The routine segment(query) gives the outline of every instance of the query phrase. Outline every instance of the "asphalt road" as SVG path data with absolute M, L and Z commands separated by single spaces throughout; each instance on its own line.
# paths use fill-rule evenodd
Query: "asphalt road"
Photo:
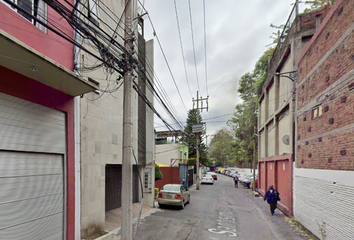
M 141 221 L 135 239 L 152 239 L 156 240 L 183 239 L 207 239 L 214 240 L 233 239 L 237 240 L 241 239 L 254 240 L 282 240 L 287 239 L 291 240 L 310 239 L 301 233 L 281 212 L 277 210 L 274 216 L 271 216 L 268 206 L 261 198 L 252 196 L 252 191 L 241 186 L 235 189 L 232 179 L 222 175 L 218 175 L 218 180 L 212 185 L 201 185 L 199 190 L 195 190 L 195 187 L 190 189 L 191 195 L 191 201 L 183 210 L 173 207 L 165 208 L 154 213 Z

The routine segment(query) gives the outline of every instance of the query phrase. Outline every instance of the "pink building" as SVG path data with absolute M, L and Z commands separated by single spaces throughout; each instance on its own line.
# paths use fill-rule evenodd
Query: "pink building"
M 0 220 L 0 237 L 6 239 L 75 239 L 76 225 L 75 209 L 80 207 L 75 204 L 75 174 L 78 166 L 75 162 L 75 144 L 74 113 L 75 101 L 74 97 L 95 90 L 93 86 L 73 73 L 74 60 L 74 46 L 39 23 L 39 21 L 60 28 L 63 33 L 72 38 L 74 35 L 73 30 L 65 20 L 41 0 L 37 1 L 32 0 L 16 1 L 13 6 L 9 1 L 0 0 L 0 180 L 0 211 L 2 216 Z

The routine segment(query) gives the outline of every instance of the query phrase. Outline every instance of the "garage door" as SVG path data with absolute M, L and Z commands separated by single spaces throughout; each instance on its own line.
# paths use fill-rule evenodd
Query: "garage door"
M 0 184 L 1 188 L 0 195 L 0 235 L 2 239 L 44 239 L 51 237 L 50 239 L 63 239 L 63 214 L 64 210 L 63 199 L 63 160 L 61 155 L 29 153 L 9 152 L 0 151 Z
M 65 177 L 64 164 L 66 144 L 65 125 L 65 117 L 64 113 L 4 94 L 0 93 L 0 206 L 0 239 L 65 239 Z

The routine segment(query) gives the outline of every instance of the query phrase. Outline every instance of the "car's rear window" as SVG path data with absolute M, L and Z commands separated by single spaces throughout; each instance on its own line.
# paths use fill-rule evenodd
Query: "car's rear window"
M 175 186 L 167 185 L 168 186 L 164 186 L 162 189 L 162 190 L 173 191 L 179 191 L 180 187 L 179 186 Z

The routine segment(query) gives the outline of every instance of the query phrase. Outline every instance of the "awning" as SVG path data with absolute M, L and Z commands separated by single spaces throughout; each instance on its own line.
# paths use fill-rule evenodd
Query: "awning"
M 72 96 L 78 96 L 98 89 L 93 84 L 75 74 L 61 65 L 25 44 L 2 30 L 0 30 L 0 65 L 13 71 L 51 87 Z
M 166 165 L 155 162 L 159 167 L 168 167 L 170 166 Z

